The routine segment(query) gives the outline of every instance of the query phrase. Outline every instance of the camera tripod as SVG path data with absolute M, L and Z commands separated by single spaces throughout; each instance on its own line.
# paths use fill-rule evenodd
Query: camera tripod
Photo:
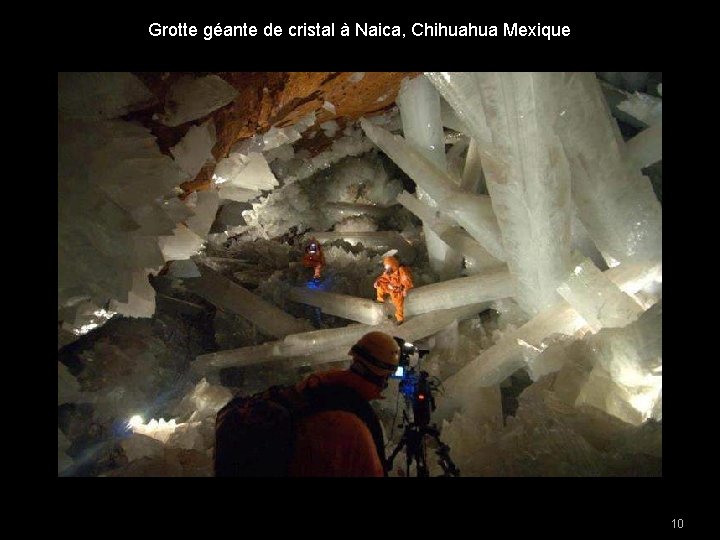
M 439 437 L 439 431 L 434 426 L 420 425 L 414 422 L 410 422 L 405 411 L 403 411 L 403 422 L 406 426 L 401 439 L 387 460 L 387 470 L 391 470 L 394 459 L 402 449 L 406 447 L 406 476 L 410 476 L 410 468 L 414 459 L 418 477 L 429 477 L 429 471 L 427 466 L 426 457 L 425 437 L 430 436 L 438 443 L 439 447 L 435 452 L 440 458 L 439 462 L 444 472 L 443 476 L 459 476 L 460 472 L 449 455 L 450 447 L 441 441 Z

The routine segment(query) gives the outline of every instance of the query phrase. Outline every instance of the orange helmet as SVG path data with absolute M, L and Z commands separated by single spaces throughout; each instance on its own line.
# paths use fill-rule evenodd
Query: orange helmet
M 351 349 L 348 354 L 353 357 L 354 363 L 362 365 L 365 376 L 370 375 L 368 378 L 379 377 L 386 377 L 394 373 L 399 363 L 399 357 L 400 349 L 394 338 L 388 334 L 378 331 L 374 331 L 364 335 L 360 339 Z
M 386 267 L 390 266 L 389 267 L 394 271 L 396 271 L 399 267 L 399 261 L 393 256 L 388 256 L 383 258 L 383 265 Z

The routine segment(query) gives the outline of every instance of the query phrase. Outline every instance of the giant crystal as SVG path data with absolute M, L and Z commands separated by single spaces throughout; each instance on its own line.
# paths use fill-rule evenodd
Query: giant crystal
M 112 311 L 119 313 L 128 317 L 152 317 L 155 311 L 155 291 L 149 282 L 148 276 L 149 272 L 140 270 L 133 273 L 132 282 L 132 287 L 128 292 L 128 298 L 127 302 L 120 302 L 116 300 L 111 300 L 110 307 Z
M 189 229 L 186 225 L 178 224 L 174 230 L 172 236 L 161 236 L 158 241 L 162 253 L 165 261 L 180 260 L 187 259 L 198 252 L 202 247 L 204 243 L 204 239 Z
M 435 200 L 440 210 L 446 215 L 456 221 L 492 255 L 497 259 L 504 260 L 505 256 L 498 226 L 489 197 L 462 192 L 457 187 L 453 179 L 426 157 L 422 152 L 415 148 L 402 138 L 374 125 L 363 118 L 361 124 L 369 138 L 377 145 L 424 190 Z
M 481 162 L 480 151 L 478 144 L 474 139 L 471 139 L 469 144 L 462 176 L 460 188 L 469 192 L 481 194 L 487 193 L 487 188 Z
M 168 92 L 165 102 L 165 113 L 160 116 L 160 121 L 167 126 L 174 127 L 189 121 L 201 118 L 232 101 L 238 93 L 235 88 L 216 75 L 209 75 L 197 78 L 185 76 L 175 82 Z
M 400 109 L 405 139 L 419 150 L 442 170 L 447 170 L 440 104 L 440 96 L 429 81 L 423 75 L 411 80 L 404 80 L 396 101 Z M 434 271 L 444 278 L 457 276 L 461 266 L 461 259 L 429 226 L 423 224 L 430 263 Z M 422 187 L 418 187 L 418 198 L 425 200 L 430 206 L 437 206 L 437 202 L 424 191 Z
M 320 308 L 323 313 L 340 317 L 371 325 L 379 324 L 384 318 L 384 311 L 381 305 L 370 299 L 353 297 L 348 295 L 319 291 L 301 287 L 294 287 L 289 290 L 288 298 L 295 302 L 307 304 Z
M 660 261 L 662 257 L 662 210 L 649 181 L 626 156 L 623 142 L 615 121 L 611 116 L 597 80 L 592 73 L 573 73 L 565 76 L 562 91 L 562 113 L 557 122 L 556 127 L 570 164 L 572 180 L 572 195 L 581 220 L 600 251 L 610 266 L 627 261 Z
M 116 118 L 151 105 L 155 100 L 154 96 L 136 76 L 127 72 L 59 72 L 58 77 L 58 113 L 65 118 L 73 118 L 91 120 L 96 120 Z
M 508 332 L 494 345 L 482 353 L 456 374 L 444 382 L 452 399 L 445 405 L 450 407 L 463 403 L 465 399 L 469 399 L 477 388 L 500 383 L 515 371 L 526 366 L 541 354 L 549 346 L 546 342 L 550 336 L 557 334 L 571 336 L 587 327 L 584 319 L 565 301 L 561 300 L 558 304 L 544 311 L 516 330 Z M 624 264 L 606 271 L 607 277 L 629 294 L 635 293 L 653 281 L 661 270 L 660 264 Z
M 330 362 L 342 358 L 353 344 L 365 334 L 376 330 L 385 332 L 412 342 L 429 336 L 441 330 L 456 320 L 471 317 L 488 308 L 489 304 L 467 304 L 453 309 L 439 310 L 414 317 L 398 327 L 395 323 L 388 321 L 378 325 L 353 324 L 345 327 L 311 331 L 287 336 L 282 340 L 265 343 L 261 345 L 211 353 L 198 356 L 192 368 L 198 373 L 234 366 L 244 366 L 289 359 L 297 365 Z
M 528 313 L 536 314 L 557 301 L 556 288 L 569 266 L 571 205 L 569 170 L 560 142 L 552 128 L 554 115 L 558 113 L 557 90 L 560 75 L 550 73 L 432 73 L 429 77 L 464 121 L 477 143 L 493 208 L 502 234 L 505 259 L 511 272 L 517 280 L 517 300 Z
M 271 336 L 280 337 L 305 330 L 310 326 L 307 322 L 295 318 L 216 272 L 206 267 L 201 268 L 202 277 L 187 283 L 188 288 L 219 307 L 241 316 L 257 326 L 260 331 Z
M 641 306 L 614 283 L 589 260 L 576 256 L 574 260 L 574 269 L 558 288 L 559 293 L 582 317 L 595 333 L 603 327 L 622 327 L 634 322 L 643 311 Z
M 437 310 L 457 308 L 469 304 L 477 304 L 514 296 L 514 283 L 508 271 L 502 268 L 488 270 L 480 274 L 445 281 L 411 289 L 405 301 L 405 317 L 431 312 Z
M 512 296 L 514 292 L 512 280 L 506 269 L 495 269 L 476 275 L 454 279 L 411 289 L 405 300 L 405 317 L 412 317 L 430 312 L 457 308 L 470 304 L 474 305 Z M 333 293 L 296 288 L 290 290 L 290 300 L 301 302 L 321 308 L 324 312 L 368 324 L 380 324 L 384 318 L 384 311 L 380 305 L 372 300 Z
M 662 118 L 659 121 L 641 132 L 639 134 L 627 141 L 625 150 L 630 161 L 639 169 L 645 168 L 661 160 L 662 158 Z
M 216 132 L 214 122 L 211 119 L 200 126 L 192 126 L 180 142 L 169 149 L 176 161 L 186 174 L 189 179 L 194 179 L 200 171 L 203 166 L 212 156 L 211 151 L 216 142 Z
M 193 203 L 191 207 L 195 214 L 186 220 L 186 224 L 189 229 L 200 237 L 205 238 L 208 234 L 216 216 L 219 205 L 219 196 L 217 192 L 213 190 L 209 191 L 194 192 L 188 199 L 193 198 Z
M 661 416 L 661 408 L 655 407 L 657 401 L 661 399 L 662 379 L 662 302 L 652 307 L 635 322 L 625 328 L 613 329 L 606 329 L 589 338 L 588 349 L 593 357 L 594 365 L 585 383 L 580 389 L 575 404 L 592 406 L 600 409 L 627 422 L 638 425 L 653 415 Z
M 184 179 L 181 170 L 171 158 L 160 153 L 151 131 L 137 124 L 115 120 L 111 121 L 60 121 L 58 128 L 58 240 L 59 306 L 77 296 L 93 296 L 99 306 L 112 299 L 124 304 L 128 302 L 128 291 L 133 288 L 133 273 L 157 271 L 164 262 L 158 242 L 158 235 L 172 235 L 177 220 L 191 216 L 193 212 L 175 197 L 160 203 Z M 147 298 L 145 313 L 151 313 L 151 307 Z
M 324 204 L 323 209 L 324 213 L 333 221 L 340 221 L 349 217 L 364 216 L 369 216 L 375 218 L 382 218 L 386 216 L 391 212 L 392 208 L 377 205 L 359 204 L 340 202 L 330 202 Z
M 478 271 L 488 268 L 502 265 L 503 263 L 491 255 L 474 239 L 464 230 L 440 215 L 436 209 L 432 208 L 420 200 L 406 192 L 402 192 L 397 198 L 398 202 L 404 206 L 414 214 L 441 239 L 455 250 L 471 260 L 466 262 L 466 266 Z
M 215 169 L 213 177 L 220 186 L 220 197 L 232 199 L 225 190 L 229 187 L 258 191 L 263 190 L 272 190 L 279 184 L 269 167 L 263 154 L 253 152 L 248 155 L 235 153 L 220 161 Z
M 662 119 L 662 98 L 638 92 L 630 93 L 615 87 L 603 81 L 599 81 L 600 85 L 609 108 L 615 118 L 636 128 L 643 129 Z

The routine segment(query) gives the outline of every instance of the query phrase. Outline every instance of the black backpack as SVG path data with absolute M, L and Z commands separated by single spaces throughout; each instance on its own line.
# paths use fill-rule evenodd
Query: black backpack
M 355 414 L 366 424 L 372 435 L 381 462 L 385 468 L 384 442 L 379 420 L 369 403 L 350 388 L 340 386 L 320 385 L 300 392 L 294 386 L 274 386 L 265 391 L 246 397 L 235 397 L 219 411 L 216 418 L 214 460 L 214 471 L 216 477 L 287 477 L 289 463 L 293 455 L 296 422 L 303 417 L 323 411 L 342 410 Z

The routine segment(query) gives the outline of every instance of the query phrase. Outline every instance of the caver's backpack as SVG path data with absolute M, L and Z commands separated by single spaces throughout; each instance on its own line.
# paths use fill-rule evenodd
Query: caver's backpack
M 370 404 L 350 388 L 340 386 L 320 385 L 300 392 L 294 386 L 274 386 L 265 391 L 246 397 L 235 397 L 218 412 L 216 419 L 214 461 L 215 477 L 278 477 L 287 476 L 289 464 L 293 455 L 296 422 L 306 416 L 324 411 L 339 410 L 350 412 L 356 415 L 365 423 L 372 434 L 381 463 L 385 464 L 383 436 L 379 421 Z

